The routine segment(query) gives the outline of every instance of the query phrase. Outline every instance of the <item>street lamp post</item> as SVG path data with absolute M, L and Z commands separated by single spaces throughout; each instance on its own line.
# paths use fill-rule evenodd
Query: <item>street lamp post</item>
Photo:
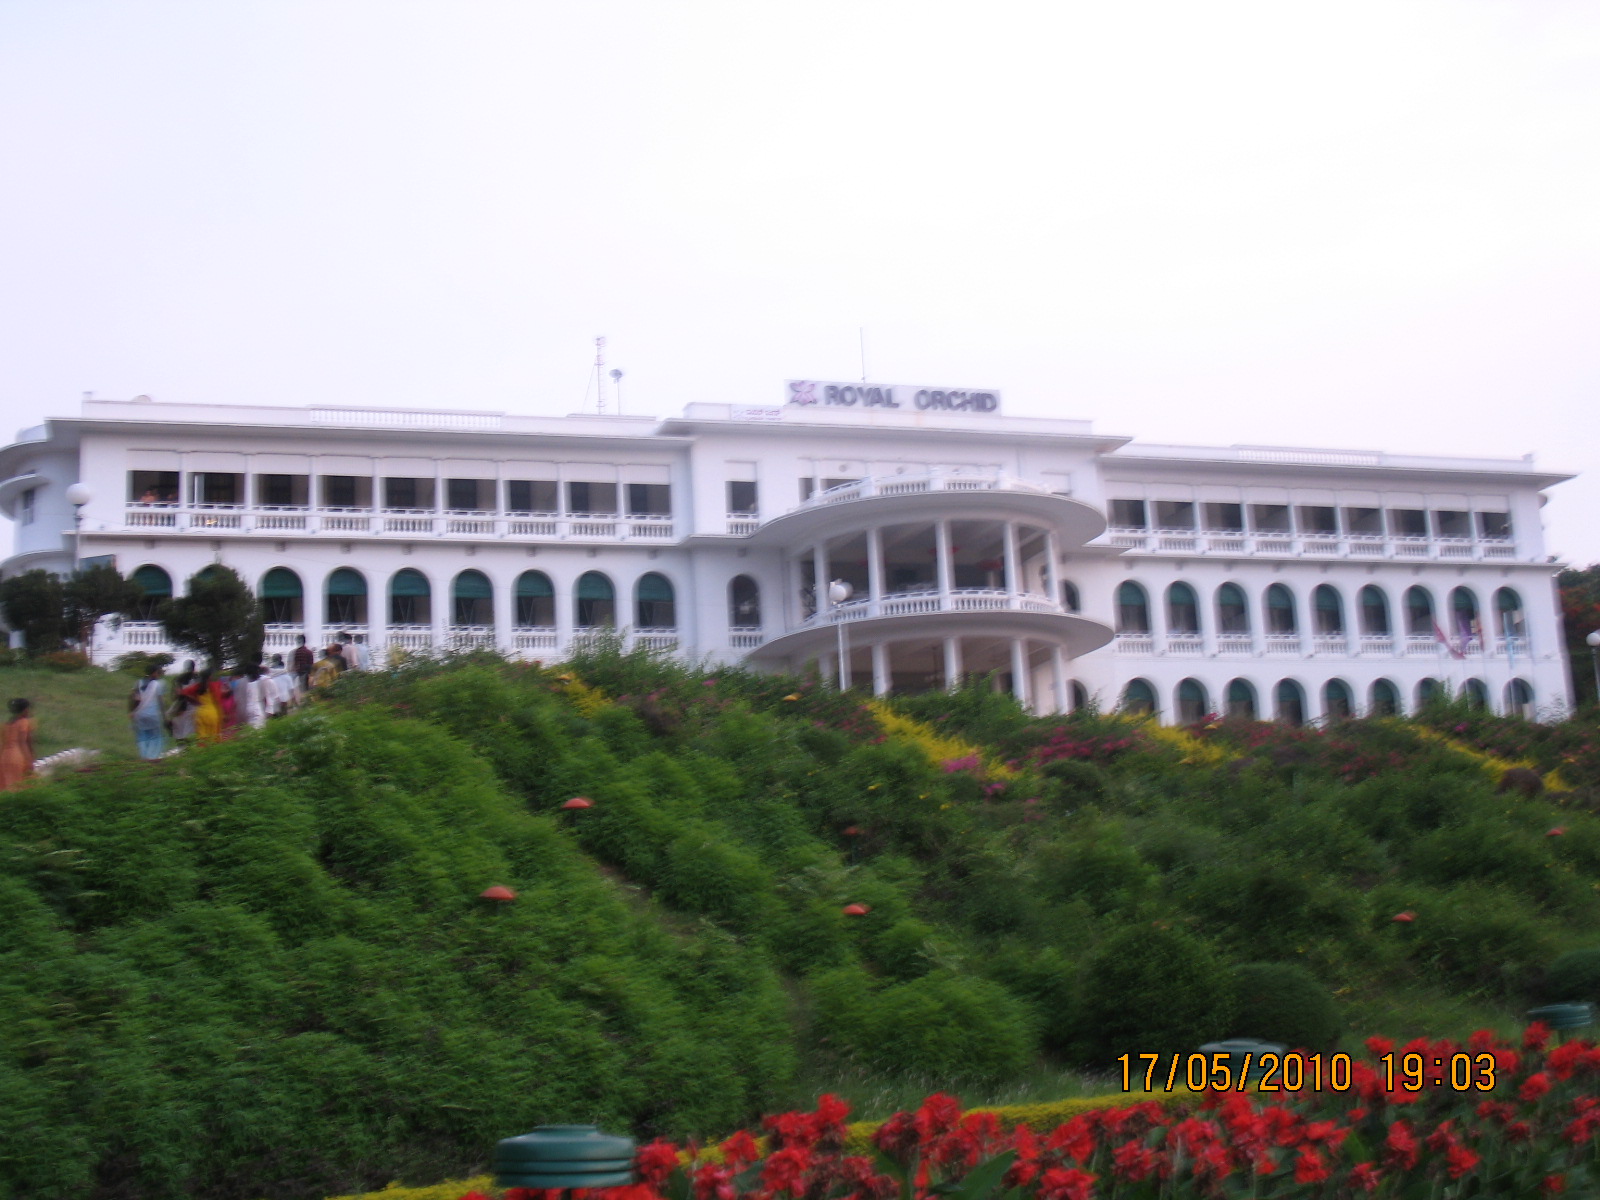
M 1596 688 L 1596 702 L 1600 705 L 1600 630 L 1590 631 L 1586 638 L 1586 643 L 1590 648 Z
M 835 613 L 835 622 L 837 634 L 838 680 L 840 691 L 846 690 L 850 685 L 848 648 L 844 620 Z M 829 583 L 827 591 L 830 607 L 836 608 L 848 600 L 853 593 L 853 586 L 847 582 L 837 579 Z
M 72 559 L 72 575 L 76 576 L 80 572 L 81 557 L 81 532 L 83 507 L 93 499 L 93 490 L 86 484 L 80 481 L 69 486 L 65 491 L 65 497 L 74 507 L 74 517 Z M 92 659 L 93 647 L 93 625 L 86 630 L 80 628 L 79 635 L 84 644 L 84 653 Z

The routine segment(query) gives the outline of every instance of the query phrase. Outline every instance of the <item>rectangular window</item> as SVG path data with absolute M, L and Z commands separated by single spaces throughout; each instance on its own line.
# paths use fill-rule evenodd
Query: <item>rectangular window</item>
M 1336 508 L 1329 506 L 1298 506 L 1296 510 L 1296 521 L 1300 532 L 1311 534 L 1335 534 L 1339 532 Z
M 1193 530 L 1195 517 L 1195 507 L 1193 502 L 1156 500 L 1154 504 L 1154 522 L 1157 529 Z
M 1499 512 L 1481 512 L 1477 514 L 1479 536 L 1488 539 L 1508 539 L 1512 536 L 1510 517 L 1509 513 Z
M 632 516 L 671 516 L 671 487 L 666 484 L 647 484 L 631 483 L 627 485 L 628 514 Z
M 129 472 L 129 500 L 136 503 L 151 504 L 175 504 L 179 501 L 180 474 L 175 471 L 152 471 L 136 470 Z
M 1345 527 L 1348 532 L 1355 535 L 1382 535 L 1384 531 L 1383 527 L 1382 510 L 1377 508 L 1355 507 L 1348 507 L 1342 510 Z
M 1243 532 L 1244 528 L 1242 504 L 1232 503 L 1205 503 L 1203 509 L 1204 529 L 1220 532 Z
M 752 481 L 728 481 L 727 486 L 727 511 L 729 515 L 754 516 L 758 513 L 758 501 L 757 484 Z
M 1270 504 L 1251 504 L 1249 508 L 1251 530 L 1256 533 L 1285 534 L 1291 532 L 1290 511 L 1288 505 Z
M 193 475 L 195 502 L 210 505 L 231 505 L 240 503 L 242 498 L 242 476 L 230 473 L 204 472 Z
M 33 523 L 35 516 L 35 505 L 36 489 L 30 488 L 22 492 L 20 498 L 20 507 L 19 522 L 24 525 Z
M 325 476 L 320 477 L 319 496 L 323 507 L 365 509 L 371 506 L 371 479 L 363 476 Z
M 1470 512 L 1455 510 L 1434 510 L 1432 514 L 1435 536 L 1443 538 L 1469 538 L 1473 536 Z
M 618 489 L 616 483 L 569 481 L 567 485 L 568 497 L 567 512 L 571 514 L 590 514 L 611 516 L 617 514 Z
M 1138 499 L 1111 499 L 1110 504 L 1111 519 L 1110 524 L 1114 527 L 1143 529 L 1148 527 L 1145 501 Z
M 557 482 L 552 480 L 512 480 L 507 482 L 507 511 L 519 513 L 558 513 L 560 508 Z
M 390 509 L 427 510 L 433 508 L 433 480 L 414 477 L 384 478 L 384 507 Z
M 1426 510 L 1400 509 L 1387 510 L 1389 531 L 1392 536 L 1417 537 L 1426 537 L 1428 532 L 1427 515 Z
M 255 477 L 257 503 L 267 506 L 280 507 L 304 507 L 308 502 L 309 477 L 301 475 L 267 474 Z
M 462 479 L 447 479 L 446 484 L 447 506 L 450 510 L 476 512 L 492 510 L 492 498 L 495 488 L 492 480 Z

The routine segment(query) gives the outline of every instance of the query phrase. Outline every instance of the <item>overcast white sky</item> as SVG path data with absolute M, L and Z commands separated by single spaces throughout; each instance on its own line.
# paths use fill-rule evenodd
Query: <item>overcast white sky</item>
M 1151 441 L 1303 445 L 1516 456 L 1587 475 L 1556 489 L 1547 512 L 1551 551 L 1582 565 L 1600 554 L 1600 133 L 1600 6 L 1531 1 L 989 3 L 403 0 L 0 0 L 0 433 L 76 410 L 80 393 L 189 402 L 456 406 L 558 415 L 583 407 L 596 334 L 607 334 L 627 412 L 669 414 L 693 400 L 776 403 L 784 378 L 855 379 L 862 325 L 872 380 L 1001 388 L 1010 414 L 1069 416 Z

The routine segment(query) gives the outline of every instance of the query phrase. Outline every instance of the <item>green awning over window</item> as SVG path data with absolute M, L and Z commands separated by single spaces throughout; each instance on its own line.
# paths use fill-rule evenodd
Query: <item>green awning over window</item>
M 1196 596 L 1192 588 L 1185 583 L 1179 582 L 1172 585 L 1169 591 L 1169 600 L 1174 605 L 1197 606 Z
M 1293 608 L 1293 602 L 1288 590 L 1281 585 L 1273 585 L 1267 592 L 1267 602 L 1269 607 L 1274 609 L 1287 610 Z
M 1452 597 L 1452 608 L 1458 613 L 1475 614 L 1477 610 L 1476 600 L 1472 593 L 1465 589 L 1459 587 L 1454 590 Z
M 366 580 L 356 571 L 346 568 L 341 568 L 330 574 L 327 585 L 327 596 L 363 596 L 367 594 Z
M 1131 582 L 1124 582 L 1119 586 L 1117 594 L 1117 604 L 1127 606 L 1143 606 L 1146 601 L 1144 592 L 1138 585 Z
M 493 592 L 491 584 L 483 574 L 475 570 L 466 570 L 457 575 L 453 585 L 453 595 L 459 599 L 492 599 Z
M 1340 597 L 1336 591 L 1326 585 L 1318 586 L 1315 595 L 1315 605 L 1317 610 L 1325 612 L 1338 612 L 1341 607 Z
M 655 573 L 649 573 L 640 578 L 637 585 L 637 599 L 644 601 L 672 601 L 674 597 L 672 586 L 664 577 Z
M 516 595 L 521 598 L 545 598 L 554 596 L 554 590 L 549 578 L 541 571 L 526 571 L 519 576 L 516 585 Z
M 153 565 L 146 565 L 136 569 L 131 580 L 138 585 L 147 596 L 172 596 L 172 583 L 169 574 L 161 568 Z
M 611 583 L 605 576 L 597 572 L 587 572 L 578 580 L 576 595 L 578 599 L 593 600 L 614 600 L 614 590 Z
M 1522 607 L 1520 598 L 1514 590 L 1507 588 L 1500 588 L 1496 594 L 1496 604 L 1499 611 L 1504 612 L 1512 612 L 1519 611 Z
M 299 598 L 304 595 L 301 580 L 294 571 L 284 568 L 274 568 L 265 575 L 261 583 L 260 595 L 264 598 Z
M 404 597 L 426 597 L 431 595 L 431 588 L 425 576 L 415 569 L 406 568 L 396 573 L 391 580 L 389 589 L 391 596 Z

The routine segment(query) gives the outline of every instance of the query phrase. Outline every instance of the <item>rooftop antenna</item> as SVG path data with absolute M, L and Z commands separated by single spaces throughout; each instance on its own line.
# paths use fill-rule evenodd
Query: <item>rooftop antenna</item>
M 614 384 L 617 407 L 617 414 L 620 418 L 622 414 L 622 405 L 620 381 L 625 373 L 621 369 L 614 368 L 610 370 L 609 375 Z
M 595 340 L 596 352 L 595 362 L 597 395 L 597 415 L 604 415 L 606 402 L 604 387 L 605 380 L 604 369 L 604 349 L 606 340 L 604 336 L 597 336 Z

